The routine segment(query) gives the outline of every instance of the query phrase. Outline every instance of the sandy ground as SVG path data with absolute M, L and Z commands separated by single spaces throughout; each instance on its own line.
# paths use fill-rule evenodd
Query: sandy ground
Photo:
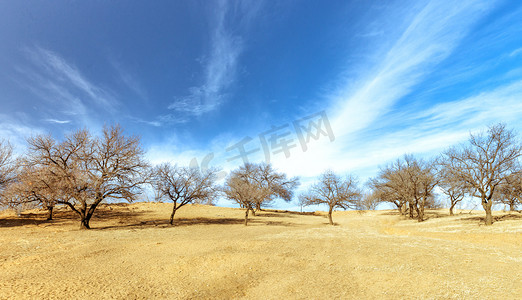
M 265 211 L 252 218 L 249 226 L 242 225 L 243 210 L 195 205 L 182 208 L 177 216 L 177 226 L 166 225 L 171 205 L 158 203 L 140 203 L 129 205 L 103 206 L 91 223 L 92 231 L 79 231 L 76 217 L 64 209 L 57 210 L 55 221 L 45 222 L 43 213 L 27 212 L 21 217 L 5 212 L 0 215 L 0 299 L 148 299 L 203 298 L 224 299 L 237 298 L 262 299 L 522 299 L 522 214 L 495 213 L 499 220 L 489 228 L 480 224 L 483 211 L 449 217 L 443 210 L 429 213 L 430 219 L 422 223 L 403 219 L 393 211 L 363 212 L 335 212 L 334 219 L 338 226 L 329 226 L 324 215 L 303 215 Z

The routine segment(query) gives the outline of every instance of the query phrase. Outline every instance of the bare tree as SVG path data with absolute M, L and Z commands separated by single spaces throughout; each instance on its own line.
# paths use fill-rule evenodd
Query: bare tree
M 381 200 L 379 196 L 375 191 L 373 191 L 369 192 L 363 193 L 362 197 L 358 205 L 358 209 L 365 210 L 375 210 L 379 204 L 380 204 Z
M 21 174 L 18 189 L 19 200 L 24 201 L 28 199 L 47 198 L 46 195 L 60 194 L 68 196 L 61 199 L 54 199 L 52 203 L 49 200 L 48 203 L 54 205 L 56 203 L 64 204 L 74 208 L 73 202 L 86 202 L 88 198 L 92 196 L 92 190 L 86 177 L 84 166 L 82 161 L 84 148 L 91 148 L 92 141 L 89 132 L 85 130 L 80 130 L 66 136 L 62 142 L 57 142 L 51 135 L 40 135 L 31 137 L 27 140 L 29 145 L 29 152 L 22 162 L 25 171 Z
M 429 202 L 435 204 L 435 199 L 433 195 L 433 191 L 438 182 L 433 161 L 426 161 L 415 159 L 413 156 L 405 155 L 404 160 L 406 168 L 405 169 L 407 176 L 409 193 L 412 205 L 409 207 L 415 208 L 417 215 L 417 220 L 421 223 L 424 219 L 424 211 Z
M 255 165 L 254 163 L 252 172 L 253 178 L 253 182 L 261 189 L 268 189 L 270 191 L 265 198 L 256 198 L 255 209 L 257 210 L 261 210 L 262 206 L 270 204 L 274 199 L 279 198 L 288 202 L 292 199 L 294 191 L 299 184 L 299 179 L 295 177 L 293 178 L 287 178 L 286 174 L 276 172 L 270 164 L 261 164 Z
M 58 143 L 50 136 L 37 136 L 29 139 L 30 152 L 29 161 L 33 167 L 44 167 L 49 168 L 54 177 L 53 181 L 59 184 L 59 189 L 69 197 L 56 201 L 66 205 L 80 216 L 80 229 L 90 229 L 89 222 L 99 204 L 106 199 L 124 199 L 131 201 L 140 193 L 142 184 L 147 182 L 148 178 L 144 176 L 149 165 L 143 160 L 143 154 L 138 137 L 127 137 L 123 135 L 123 130 L 118 126 L 104 127 L 102 136 L 94 139 L 87 130 L 81 130 L 67 136 L 63 142 Z
M 427 204 L 434 202 L 433 191 L 438 182 L 433 161 L 425 161 L 417 159 L 411 155 L 405 155 L 403 159 L 399 159 L 392 164 L 381 170 L 377 178 L 371 179 L 370 184 L 376 197 L 383 201 L 394 203 L 397 207 L 399 213 L 403 214 L 403 208 L 407 203 L 410 218 L 414 218 L 414 211 L 419 222 L 424 221 L 424 211 Z
M 155 167 L 153 178 L 154 176 L 153 184 L 157 192 L 158 199 L 167 199 L 173 202 L 173 209 L 170 218 L 170 224 L 172 225 L 176 211 L 187 204 L 192 203 L 206 202 L 211 203 L 217 194 L 218 190 L 215 184 L 217 176 L 217 170 L 209 169 L 203 173 L 198 168 L 180 167 L 168 163 Z
M 247 163 L 231 172 L 223 188 L 223 192 L 227 198 L 236 202 L 242 207 L 246 209 L 245 216 L 245 225 L 248 225 L 248 215 L 250 210 L 255 215 L 255 209 L 261 209 L 262 206 L 267 204 L 277 198 L 280 198 L 286 201 L 291 201 L 295 189 L 299 183 L 298 178 L 287 178 L 286 174 L 277 172 L 272 168 L 270 164 L 259 164 Z
M 234 201 L 244 208 L 245 208 L 245 218 L 244 222 L 245 226 L 248 225 L 248 219 L 249 211 L 253 211 L 254 206 L 260 201 L 268 197 L 271 191 L 265 187 L 260 187 L 254 179 L 254 170 L 247 164 L 234 171 L 229 175 L 223 188 L 223 192 L 227 198 Z
M 0 140 L 0 204 L 5 201 L 4 198 L 3 193 L 10 183 L 14 182 L 16 175 L 16 165 L 15 160 L 13 154 L 13 149 L 11 145 L 7 142 L 3 140 Z
M 413 218 L 413 210 L 409 185 L 410 185 L 406 171 L 406 167 L 401 160 L 397 160 L 397 161 L 381 169 L 377 177 L 370 180 L 369 184 L 375 196 L 379 198 L 381 202 L 386 202 L 393 203 L 396 207 L 400 215 L 404 215 L 407 209 L 409 209 L 410 217 Z
M 56 203 L 66 201 L 67 196 L 60 187 L 59 178 L 53 174 L 49 168 L 45 167 L 31 167 L 26 165 L 20 169 L 15 180 L 10 184 L 5 193 L 10 206 L 17 207 L 28 205 L 38 205 L 48 210 L 47 220 L 53 220 L 53 210 L 56 204 Z
M 408 200 L 402 193 L 402 189 L 395 182 L 391 180 L 394 176 L 394 175 L 391 169 L 382 169 L 378 177 L 370 179 L 368 186 L 369 185 L 375 198 L 380 202 L 387 202 L 391 203 L 395 205 L 400 215 L 404 215 Z
M 462 181 L 454 175 L 456 170 L 447 169 L 450 168 L 450 164 L 444 163 L 443 161 L 439 164 L 441 167 L 438 174 L 439 180 L 439 185 L 438 185 L 444 195 L 445 194 L 447 196 L 450 202 L 449 212 L 450 216 L 454 216 L 454 207 L 464 199 L 465 195 L 469 193 L 466 183 Z
M 505 205 L 509 206 L 509 211 L 515 211 L 517 206 L 519 206 L 522 202 L 522 170 L 518 169 L 518 171 L 514 173 L 507 177 L 505 182 L 500 185 L 497 193 L 494 198 L 499 202 Z
M 515 133 L 511 130 L 506 129 L 505 124 L 498 124 L 488 128 L 487 133 L 481 133 L 474 135 L 470 135 L 469 143 L 456 148 L 451 148 L 444 153 L 445 160 L 449 168 L 453 173 L 452 175 L 460 181 L 464 182 L 471 191 L 473 196 L 479 198 L 486 213 L 485 223 L 490 226 L 493 222 L 492 209 L 495 193 L 498 189 L 500 185 L 506 182 L 509 176 L 516 172 L 516 165 L 520 156 L 522 155 L 522 146 L 516 138 Z
M 424 205 L 426 209 L 431 209 L 435 210 L 444 208 L 444 207 L 443 203 L 441 203 L 435 193 L 434 193 L 428 197 L 427 198 Z
M 81 203 L 81 210 L 78 211 L 83 218 L 82 227 L 89 228 L 89 221 L 98 205 L 103 201 L 107 199 L 123 199 L 132 202 L 141 193 L 143 184 L 148 183 L 150 178 L 147 177 L 149 165 L 144 159 L 144 152 L 141 147 L 139 137 L 135 136 L 128 137 L 123 135 L 123 129 L 117 125 L 110 127 L 104 127 L 102 136 L 93 140 L 92 148 L 84 148 L 82 155 L 82 160 L 88 181 L 92 189 L 93 194 L 92 201 L 87 212 L 83 212 L 86 202 Z
M 350 209 L 348 208 L 356 209 L 361 197 L 361 192 L 357 186 L 357 182 L 354 177 L 350 176 L 343 178 L 330 170 L 326 170 L 319 178 L 319 181 L 313 185 L 307 193 L 300 195 L 301 201 L 307 205 L 316 205 L 325 204 L 329 206 L 328 215 L 329 223 L 333 226 L 332 213 L 335 208 Z

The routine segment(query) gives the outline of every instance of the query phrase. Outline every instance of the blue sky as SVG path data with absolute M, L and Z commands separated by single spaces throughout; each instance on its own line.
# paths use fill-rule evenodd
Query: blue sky
M 57 137 L 76 129 L 86 127 L 97 133 L 104 124 L 120 123 L 129 134 L 140 135 L 149 160 L 154 163 L 169 161 L 183 165 L 220 166 L 224 174 L 242 163 L 237 146 L 241 141 L 252 162 L 271 161 L 276 168 L 293 176 L 301 176 L 304 190 L 325 168 L 358 175 L 363 182 L 388 162 L 406 153 L 427 157 L 435 155 L 449 146 L 466 140 L 469 134 L 501 121 L 522 133 L 522 3 L 517 1 L 215 1 L 0 1 L 0 138 L 8 139 L 22 153 L 28 135 L 50 132 Z

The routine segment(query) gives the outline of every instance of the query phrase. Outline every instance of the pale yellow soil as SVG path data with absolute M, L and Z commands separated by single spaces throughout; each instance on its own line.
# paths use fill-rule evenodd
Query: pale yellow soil
M 246 227 L 242 224 L 243 210 L 204 206 L 186 206 L 177 213 L 178 226 L 166 225 L 171 208 L 169 204 L 140 203 L 129 205 L 103 206 L 91 223 L 92 231 L 79 231 L 76 217 L 63 209 L 57 211 L 56 221 L 45 222 L 43 213 L 19 217 L 5 212 L 0 215 L 0 299 L 153 299 L 204 298 L 221 299 L 240 298 L 265 299 L 522 299 L 522 214 L 494 213 L 502 219 L 488 227 L 479 224 L 484 213 L 462 214 L 450 218 L 444 210 L 429 213 L 430 219 L 422 223 L 401 218 L 393 211 L 363 212 L 335 212 L 334 219 L 338 226 L 329 226 L 324 216 L 269 212 L 262 212 Z

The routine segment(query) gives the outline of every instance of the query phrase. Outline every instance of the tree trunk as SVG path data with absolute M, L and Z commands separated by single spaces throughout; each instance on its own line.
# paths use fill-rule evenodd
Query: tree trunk
M 455 205 L 456 204 L 451 204 L 450 208 L 449 209 L 449 215 L 452 216 L 454 215 L 453 209 Z
M 54 206 L 47 206 L 48 214 L 47 220 L 49 220 L 47 221 L 53 220 L 53 210 Z
M 89 222 L 90 220 L 90 215 L 85 215 L 81 217 L 80 229 L 83 230 L 91 229 L 90 228 Z
M 414 211 L 413 207 L 414 208 L 412 203 L 410 201 L 409 203 L 409 216 L 412 220 L 414 218 L 413 209 Z
M 86 204 L 83 205 L 82 209 L 80 209 L 80 214 L 81 220 L 80 229 L 90 229 L 90 227 L 89 222 L 93 215 L 95 210 L 99 204 L 100 204 L 103 199 L 104 198 L 99 198 L 93 203 L 92 203 L 88 209 Z
M 176 203 L 174 203 L 173 209 L 171 215 L 170 214 L 170 219 L 169 224 L 172 225 L 173 225 L 173 222 L 176 211 L 177 210 Z
M 403 209 L 402 211 L 403 205 L 402 203 L 393 202 L 391 203 L 395 204 L 400 215 L 403 215 Z
M 256 212 L 252 207 L 248 208 L 251 210 L 253 216 L 256 216 Z
M 405 202 L 406 203 L 402 203 L 401 208 L 401 215 L 403 215 L 403 216 L 407 214 L 409 210 L 408 207 L 407 203 Z
M 515 211 L 515 203 L 516 202 L 512 201 L 509 203 L 510 211 L 511 212 Z
M 493 221 L 492 212 L 492 206 L 493 202 L 491 200 L 487 201 L 488 200 L 483 200 L 482 203 L 482 205 L 486 213 L 486 217 L 485 222 L 486 225 L 492 225 Z
M 417 218 L 418 222 L 423 222 L 424 220 L 424 206 L 422 205 L 419 209 L 418 207 L 417 214 Z
M 425 203 L 425 199 L 423 196 L 421 202 L 417 204 L 416 209 L 417 207 L 417 218 L 418 222 L 423 222 L 424 220 L 424 215 Z
M 397 208 L 400 215 L 403 215 L 404 214 L 402 208 L 402 206 L 398 206 Z
M 333 209 L 331 208 L 330 208 L 328 213 L 329 223 L 330 225 L 334 225 L 332 218 L 332 213 Z
M 85 202 L 83 204 L 82 202 L 82 207 L 77 210 L 79 211 L 77 211 L 80 217 L 80 229 L 83 230 L 90 229 L 89 222 L 89 217 L 87 213 L 87 206 Z
M 248 224 L 248 216 L 249 212 L 251 209 L 252 208 L 248 207 L 245 212 L 245 218 L 244 225 L 247 226 Z

